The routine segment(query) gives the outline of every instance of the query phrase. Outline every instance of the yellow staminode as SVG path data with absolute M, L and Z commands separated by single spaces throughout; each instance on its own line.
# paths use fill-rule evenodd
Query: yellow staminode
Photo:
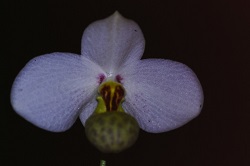
M 117 111 L 124 112 L 124 111 L 121 105 L 124 100 L 125 94 L 125 90 L 121 84 L 113 81 L 108 81 L 104 83 L 99 87 L 98 92 L 100 95 L 97 97 L 98 105 L 95 111 L 95 113 L 100 113 Z

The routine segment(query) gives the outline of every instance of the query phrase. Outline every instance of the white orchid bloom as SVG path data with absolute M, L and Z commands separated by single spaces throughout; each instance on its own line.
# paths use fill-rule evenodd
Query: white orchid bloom
M 188 67 L 181 63 L 169 60 L 159 59 L 148 59 L 140 60 L 143 54 L 145 42 L 143 35 L 139 27 L 134 21 L 124 18 L 117 11 L 114 14 L 105 19 L 97 21 L 89 25 L 83 33 L 81 55 L 69 53 L 52 53 L 43 55 L 35 58 L 28 62 L 15 79 L 11 93 L 11 102 L 13 107 L 16 112 L 28 121 L 41 128 L 50 131 L 57 132 L 61 132 L 70 128 L 79 116 L 83 125 L 86 127 L 86 122 L 95 111 L 97 115 L 106 112 L 122 112 L 132 118 L 127 118 L 128 122 L 131 121 L 138 123 L 139 127 L 147 132 L 156 133 L 164 132 L 175 129 L 185 124 L 197 116 L 201 112 L 203 101 L 203 92 L 199 81 L 193 71 Z M 100 132 L 98 128 L 91 131 L 96 137 L 96 132 Z M 105 126 L 105 122 L 100 121 L 100 127 Z M 105 148 L 98 148 L 105 152 Z M 103 141 L 108 138 L 99 138 Z M 122 91 L 117 92 L 117 87 Z M 114 141 L 109 143 L 113 145 Z

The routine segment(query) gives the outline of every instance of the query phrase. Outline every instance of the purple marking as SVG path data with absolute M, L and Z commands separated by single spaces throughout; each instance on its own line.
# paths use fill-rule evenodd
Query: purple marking
M 99 74 L 98 79 L 99 79 L 98 83 L 99 81 L 99 84 L 101 84 L 105 78 L 105 75 L 103 74 Z
M 124 79 L 119 75 L 117 75 L 116 78 L 117 82 L 122 83 L 120 82 Z

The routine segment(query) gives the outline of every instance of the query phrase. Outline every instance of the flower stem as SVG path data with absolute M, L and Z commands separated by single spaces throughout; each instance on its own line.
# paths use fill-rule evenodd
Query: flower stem
M 106 166 L 106 161 L 104 160 L 100 160 L 100 166 Z

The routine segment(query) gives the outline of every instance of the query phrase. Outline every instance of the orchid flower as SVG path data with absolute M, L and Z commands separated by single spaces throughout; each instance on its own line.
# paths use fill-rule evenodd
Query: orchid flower
M 197 116 L 201 112 L 203 101 L 203 92 L 199 80 L 192 70 L 184 64 L 170 60 L 158 59 L 145 59 L 141 60 L 144 50 L 145 42 L 142 32 L 138 25 L 133 21 L 125 18 L 116 11 L 114 14 L 105 19 L 97 21 L 89 25 L 83 33 L 81 49 L 81 55 L 57 52 L 36 57 L 28 62 L 18 75 L 14 81 L 11 93 L 11 102 L 14 109 L 18 114 L 31 123 L 45 130 L 56 132 L 62 132 L 69 129 L 79 117 L 85 129 L 87 137 L 98 149 L 104 152 L 118 152 L 130 146 L 135 142 L 140 128 L 146 132 L 155 133 L 166 132 L 177 128 L 185 124 Z

